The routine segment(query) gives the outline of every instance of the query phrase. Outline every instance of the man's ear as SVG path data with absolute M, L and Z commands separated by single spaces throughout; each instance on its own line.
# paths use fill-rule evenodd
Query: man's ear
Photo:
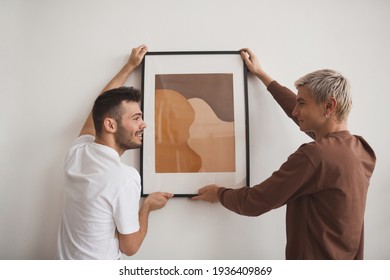
M 326 113 L 330 115 L 331 114 L 334 112 L 335 112 L 337 105 L 337 100 L 333 97 L 329 97 L 326 102 L 325 105 L 325 107 Z
M 104 129 L 108 132 L 113 133 L 117 131 L 117 124 L 115 120 L 111 118 L 105 118 L 103 123 Z

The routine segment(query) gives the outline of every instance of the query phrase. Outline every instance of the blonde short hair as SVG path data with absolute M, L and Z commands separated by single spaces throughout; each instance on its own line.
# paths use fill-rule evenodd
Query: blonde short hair
M 336 116 L 339 121 L 343 121 L 346 120 L 350 112 L 352 105 L 352 99 L 350 91 L 350 86 L 348 80 L 343 76 L 339 73 L 334 70 L 324 69 L 309 73 L 299 79 L 295 82 L 295 86 L 298 90 L 301 87 L 305 86 L 309 88 L 314 99 L 317 103 L 321 103 L 325 101 L 330 97 L 334 97 L 337 102 L 336 112 Z

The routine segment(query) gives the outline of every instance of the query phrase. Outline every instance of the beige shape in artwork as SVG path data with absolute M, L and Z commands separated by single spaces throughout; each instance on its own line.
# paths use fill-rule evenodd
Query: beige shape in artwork
M 236 172 L 235 159 L 235 141 L 234 122 L 228 122 L 220 120 L 209 105 L 202 99 L 198 98 L 192 98 L 188 100 L 195 112 L 195 118 L 190 128 L 190 136 L 188 140 L 189 146 L 202 158 L 202 166 L 200 171 L 207 172 Z

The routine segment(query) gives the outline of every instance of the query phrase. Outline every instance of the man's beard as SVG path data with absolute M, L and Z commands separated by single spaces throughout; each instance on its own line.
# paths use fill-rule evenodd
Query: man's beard
M 116 135 L 115 133 L 115 138 L 116 142 L 119 147 L 120 148 L 124 150 L 135 149 L 140 148 L 142 144 L 134 142 L 131 136 L 119 122 L 118 125 L 118 129 Z

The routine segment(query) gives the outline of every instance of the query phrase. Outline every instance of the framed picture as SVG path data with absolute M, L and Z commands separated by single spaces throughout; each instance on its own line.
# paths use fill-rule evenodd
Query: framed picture
M 247 83 L 246 68 L 239 51 L 214 51 L 212 52 L 149 52 L 145 55 L 143 63 L 142 86 L 143 97 L 142 102 L 142 109 L 147 127 L 144 131 L 144 137 L 141 152 L 142 196 L 146 196 L 152 192 L 161 191 L 173 193 L 177 197 L 186 197 L 196 195 L 199 188 L 209 184 L 217 184 L 222 186 L 235 188 L 249 185 L 249 153 L 248 136 Z

